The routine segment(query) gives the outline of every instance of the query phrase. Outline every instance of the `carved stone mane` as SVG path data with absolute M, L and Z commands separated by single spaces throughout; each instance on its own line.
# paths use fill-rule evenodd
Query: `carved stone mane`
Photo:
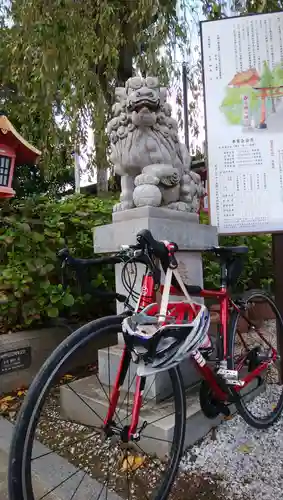
M 124 87 L 118 87 L 115 91 L 116 102 L 112 109 L 114 117 L 108 123 L 108 133 L 110 138 L 111 150 L 110 158 L 114 166 L 115 173 L 121 176 L 121 182 L 122 190 L 119 204 L 113 210 L 123 210 L 139 206 L 149 205 L 156 206 L 164 205 L 170 208 L 189 211 L 197 211 L 199 206 L 199 200 L 203 192 L 199 175 L 190 171 L 190 158 L 185 146 L 179 142 L 177 122 L 171 117 L 172 111 L 170 104 L 166 102 L 167 94 L 167 89 L 159 86 L 158 78 L 152 77 L 143 78 L 135 77 L 129 79 Z

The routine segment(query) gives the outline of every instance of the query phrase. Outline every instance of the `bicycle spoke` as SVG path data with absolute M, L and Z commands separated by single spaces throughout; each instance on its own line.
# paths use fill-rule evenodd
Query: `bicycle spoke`
M 97 496 L 97 500 L 99 500 L 103 491 L 105 487 L 105 483 L 103 483 L 103 485 L 101 489 L 98 498 Z
M 155 423 L 160 421 L 163 420 L 163 419 L 173 415 L 175 415 L 175 409 L 174 411 L 168 414 L 164 415 L 164 416 L 157 419 L 153 421 L 149 421 L 148 424 L 148 425 L 152 425 L 155 424 Z
M 109 478 L 110 474 L 109 476 L 110 462 L 110 442 L 108 442 L 108 465 L 107 482 L 107 486 L 109 483 Z M 105 500 L 109 499 L 108 498 L 108 486 L 106 492 L 106 496 Z
M 87 474 L 87 472 L 84 472 L 84 474 L 73 493 L 70 499 L 71 500 L 73 500 L 79 488 Z
M 96 373 L 95 375 L 96 377 L 102 390 L 104 393 L 108 401 L 108 402 L 110 406 L 110 398 L 108 397 L 104 387 L 103 386 Z M 117 419 L 120 425 L 122 424 L 121 421 L 117 415 L 116 409 L 115 412 L 114 412 Z
M 131 383 L 128 389 L 128 393 L 126 393 L 121 403 L 121 408 L 117 410 L 117 415 L 119 415 L 120 411 L 120 410 L 122 407 L 126 399 L 129 392 L 130 387 L 131 388 L 136 377 L 136 375 L 135 373 L 132 379 Z M 127 417 L 124 417 L 120 422 L 122 423 Z
M 172 441 L 167 440 L 162 438 L 159 438 L 152 436 L 147 435 L 142 432 L 141 436 L 144 438 L 150 439 L 162 442 L 171 443 L 172 445 Z
M 95 415 L 100 419 L 102 423 L 104 423 L 102 417 L 87 403 L 73 388 L 68 384 L 67 384 L 70 390 L 86 405 L 92 412 Z
M 143 455 L 148 456 L 148 455 L 139 444 L 135 443 L 137 447 Z M 164 471 L 160 468 L 160 464 L 155 460 L 154 459 L 152 456 L 151 459 L 156 466 L 157 464 L 157 468 L 162 472 Z
M 65 423 L 69 423 L 79 426 L 83 425 L 81 423 L 75 420 L 71 419 L 66 419 L 60 416 L 60 417 L 54 415 L 50 415 L 48 409 L 46 411 L 48 419 L 51 420 L 53 420 L 57 422 Z M 98 431 L 99 431 L 102 429 L 98 427 L 90 424 L 88 424 L 84 427 L 89 427 Z
M 94 432 L 93 434 L 86 436 L 85 437 L 67 444 L 65 446 L 61 447 L 57 450 L 52 450 L 48 452 L 42 454 L 32 458 L 31 461 L 37 460 L 40 458 L 42 458 L 50 455 L 51 454 L 56 453 L 75 445 L 75 444 L 83 442 L 89 439 L 96 434 Z
M 108 346 L 108 355 L 107 353 L 108 361 L 108 387 L 109 401 L 110 403 L 110 398 L 111 392 L 110 388 L 111 384 L 110 385 L 111 380 L 110 373 L 110 350 Z
M 154 383 L 155 380 L 154 377 L 149 387 L 143 397 L 144 400 L 146 400 L 147 395 L 149 392 Z M 155 395 L 155 397 L 150 399 L 149 401 L 150 401 L 156 397 Z M 143 405 L 142 406 L 143 408 Z
M 84 466 L 83 466 L 77 470 L 70 475 L 65 479 L 63 480 L 57 485 L 44 494 L 43 496 L 38 499 L 38 500 L 42 500 L 48 496 L 49 494 L 53 492 L 58 488 L 64 484 L 69 480 L 80 472 L 84 469 Z
M 129 475 L 128 466 L 130 465 L 128 461 L 128 451 L 126 451 L 127 455 L 127 485 L 128 495 L 128 499 L 130 500 L 130 484 Z

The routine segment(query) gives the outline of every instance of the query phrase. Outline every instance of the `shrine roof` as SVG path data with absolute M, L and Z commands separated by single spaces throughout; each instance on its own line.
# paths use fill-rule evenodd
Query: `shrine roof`
M 6 115 L 0 112 L 0 143 L 1 143 L 9 147 L 15 151 L 16 157 L 15 164 L 36 164 L 41 154 L 41 152 L 29 143 L 22 137 L 9 120 Z
M 256 69 L 248 69 L 248 70 L 236 73 L 232 80 L 230 81 L 228 85 L 231 86 L 237 86 L 252 85 L 256 83 L 260 80 L 260 77 Z

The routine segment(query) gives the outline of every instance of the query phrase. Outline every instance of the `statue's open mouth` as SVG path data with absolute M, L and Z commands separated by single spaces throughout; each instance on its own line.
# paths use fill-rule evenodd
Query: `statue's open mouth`
M 128 110 L 130 111 L 134 111 L 139 112 L 144 109 L 148 109 L 150 111 L 155 111 L 158 109 L 159 105 L 159 100 L 154 101 L 145 99 L 144 99 L 137 102 L 130 102 L 128 106 Z

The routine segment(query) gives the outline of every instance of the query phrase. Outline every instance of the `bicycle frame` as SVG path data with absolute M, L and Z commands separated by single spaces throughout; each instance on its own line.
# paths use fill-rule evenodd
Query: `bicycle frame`
M 270 361 L 264 361 L 254 370 L 246 375 L 242 380 L 242 386 L 233 386 L 233 390 L 225 390 L 219 379 L 207 363 L 200 351 L 195 351 L 191 356 L 200 374 L 208 383 L 217 398 L 222 402 L 231 402 L 231 395 L 236 394 L 246 386 L 263 371 L 267 369 Z M 212 298 L 217 299 L 220 305 L 220 316 L 219 335 L 223 348 L 223 361 L 227 361 L 228 357 L 228 331 L 229 309 L 232 308 L 243 315 L 241 310 L 229 296 L 229 292 L 224 282 L 222 281 L 220 290 L 208 290 L 202 289 L 198 295 L 200 298 Z M 121 389 L 124 383 L 131 359 L 131 354 L 125 344 L 122 354 L 118 371 L 111 395 L 108 412 L 104 422 L 104 427 L 109 427 L 113 421 Z M 133 440 L 138 439 L 139 434 L 137 429 L 142 402 L 143 393 L 146 381 L 146 377 L 141 377 L 137 376 L 132 412 L 131 424 L 127 430 L 129 440 Z M 151 303 L 156 303 L 156 286 L 152 272 L 147 272 L 143 277 L 142 282 L 141 291 L 135 312 L 140 312 Z M 184 295 L 172 286 L 170 288 L 170 295 L 175 296 Z M 273 354 L 273 361 L 276 357 L 276 352 L 270 344 Z M 164 286 L 160 286 L 160 290 L 163 295 Z

